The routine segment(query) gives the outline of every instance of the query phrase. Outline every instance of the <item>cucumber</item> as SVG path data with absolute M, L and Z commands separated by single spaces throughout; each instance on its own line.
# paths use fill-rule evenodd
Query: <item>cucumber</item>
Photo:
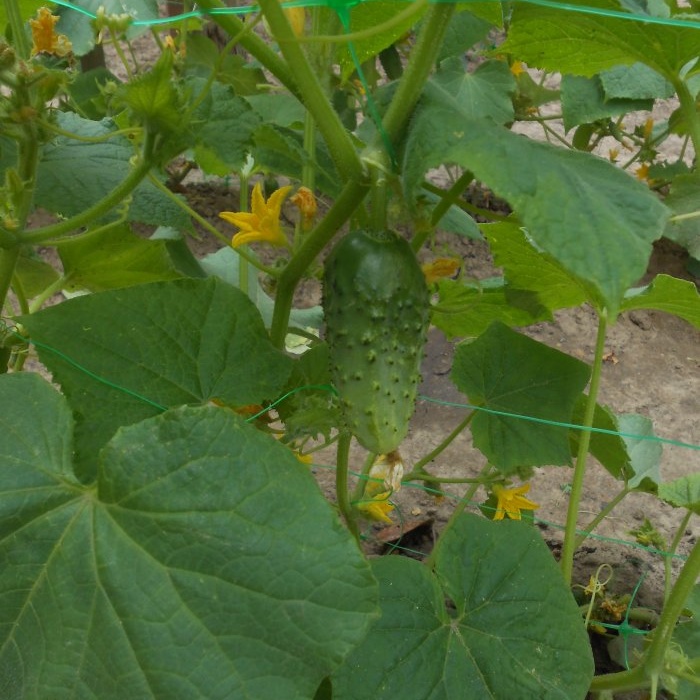
M 384 454 L 396 449 L 407 433 L 409 419 L 413 413 L 429 319 L 429 297 L 423 273 L 408 242 L 393 232 L 371 232 L 360 230 L 349 233 L 333 248 L 325 264 L 323 284 L 323 301 L 331 376 L 339 396 L 346 429 L 370 452 Z

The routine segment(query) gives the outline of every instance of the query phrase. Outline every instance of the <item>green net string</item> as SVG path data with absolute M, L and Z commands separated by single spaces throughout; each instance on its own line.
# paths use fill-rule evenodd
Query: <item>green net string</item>
M 644 14 L 594 7 L 583 4 L 560 2 L 553 0 L 516 0 L 516 2 L 569 12 L 665 26 L 671 26 L 696 29 L 700 28 L 699 18 L 692 15 L 685 19 L 674 17 L 660 17 Z M 260 8 L 256 4 L 247 6 L 207 9 L 195 9 L 172 16 L 142 19 L 134 19 L 133 26 L 154 26 L 174 23 L 184 19 L 220 15 L 243 15 L 260 12 Z M 282 3 L 282 7 L 288 9 L 300 7 L 327 7 L 341 15 L 341 21 L 355 6 L 380 0 L 290 0 Z M 81 13 L 95 20 L 96 15 L 90 10 L 68 0 L 52 0 L 54 4 Z M 455 2 L 462 4 L 490 2 L 502 4 L 500 0 L 429 0 L 434 3 Z M 395 0 L 403 2 L 410 2 L 413 0 Z M 37 0 L 37 5 L 42 4 Z

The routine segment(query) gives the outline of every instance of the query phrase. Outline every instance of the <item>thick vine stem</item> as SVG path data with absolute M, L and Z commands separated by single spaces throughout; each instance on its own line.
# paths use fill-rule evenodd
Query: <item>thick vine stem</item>
M 20 237 L 23 243 L 38 244 L 43 242 L 60 238 L 72 233 L 78 228 L 85 226 L 101 217 L 123 201 L 138 185 L 148 174 L 151 168 L 151 163 L 146 160 L 140 160 L 123 181 L 107 196 L 88 209 L 75 216 L 55 224 L 23 232 Z
M 241 35 L 239 41 L 240 45 L 248 51 L 284 85 L 294 95 L 301 100 L 301 94 L 292 72 L 286 62 L 274 51 L 269 47 L 267 43 L 256 34 L 251 32 L 247 32 L 245 23 L 237 17 L 227 14 L 216 14 L 209 16 L 211 20 L 221 27 L 231 36 Z M 227 6 L 220 0 L 199 0 L 198 5 L 205 10 L 222 9 Z
M 337 113 L 333 108 L 324 91 L 317 75 L 313 70 L 304 52 L 296 39 L 290 25 L 278 0 L 260 0 L 259 4 L 287 62 L 293 69 L 295 81 L 302 94 L 302 101 L 313 117 L 323 137 L 343 180 L 360 179 L 363 167 L 349 133 L 345 129 Z
M 382 123 L 383 130 L 391 142 L 396 144 L 421 95 L 426 80 L 432 70 L 446 30 L 455 9 L 454 3 L 438 3 L 432 4 L 423 23 L 415 46 Z M 381 145 L 381 134 L 377 134 L 376 144 Z

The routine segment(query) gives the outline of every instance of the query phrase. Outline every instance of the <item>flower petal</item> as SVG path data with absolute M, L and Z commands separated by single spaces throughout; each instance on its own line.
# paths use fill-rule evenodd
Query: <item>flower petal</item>
M 272 216 L 276 219 L 279 219 L 282 205 L 291 190 L 293 189 L 292 186 L 285 186 L 276 190 L 272 193 L 267 202 L 267 211 L 268 215 Z

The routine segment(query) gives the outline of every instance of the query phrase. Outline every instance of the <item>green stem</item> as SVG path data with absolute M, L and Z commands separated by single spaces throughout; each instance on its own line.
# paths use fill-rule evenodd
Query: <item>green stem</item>
M 578 549 L 588 537 L 596 528 L 613 510 L 624 498 L 631 491 L 625 487 L 613 498 L 606 505 L 584 529 L 582 534 L 577 537 L 574 545 L 574 549 Z
M 21 250 L 21 246 L 17 245 L 11 247 L 0 249 L 0 310 L 4 309 L 5 302 L 7 297 Z
M 340 228 L 350 217 L 367 194 L 368 186 L 365 182 L 351 180 L 346 185 L 324 218 L 307 236 L 300 247 L 279 276 L 272 322 L 270 334 L 272 341 L 279 348 L 283 347 L 292 306 L 293 296 L 297 284 L 317 256 Z
M 483 481 L 485 481 L 494 469 L 489 463 L 483 467 L 478 477 L 479 482 L 472 484 L 468 489 L 453 511 L 440 536 L 440 541 L 444 535 L 455 523 L 466 508 L 471 502 L 474 495 Z M 433 568 L 435 559 L 439 550 L 439 541 L 425 561 L 425 565 L 429 568 Z
M 75 216 L 55 224 L 23 232 L 20 237 L 23 243 L 39 244 L 47 241 L 61 238 L 71 234 L 77 229 L 87 225 L 103 216 L 129 196 L 146 176 L 151 168 L 151 162 L 147 159 L 140 159 L 138 163 L 127 176 L 111 193 L 91 207 Z
M 405 481 L 417 478 L 421 478 L 425 474 L 422 471 L 423 467 L 432 461 L 448 447 L 461 433 L 470 423 L 476 414 L 473 410 L 453 429 L 447 437 L 430 452 L 414 464 L 412 471 L 404 477 Z M 412 476 L 415 474 L 420 474 L 420 477 Z
M 337 450 L 336 485 L 336 495 L 339 508 L 346 522 L 348 528 L 359 543 L 359 531 L 352 507 L 349 497 L 348 486 L 348 476 L 349 454 L 351 439 L 351 434 L 344 432 L 339 435 Z
M 499 214 L 491 210 L 478 207 L 469 202 L 455 198 L 451 203 L 457 206 L 468 213 L 480 216 L 488 220 L 497 221 L 505 221 L 510 215 Z M 422 188 L 441 197 L 445 196 L 445 190 L 431 183 L 424 181 L 422 184 Z
M 700 153 L 700 117 L 697 110 L 695 98 L 691 93 L 686 83 L 677 76 L 672 82 L 676 91 L 682 113 L 685 118 L 687 129 L 696 153 Z
M 29 306 L 28 313 L 34 313 L 39 310 L 45 301 L 62 290 L 70 279 L 72 275 L 65 275 L 58 278 L 41 292 L 38 296 L 34 298 Z
M 370 39 L 381 34 L 387 33 L 395 27 L 404 26 L 406 21 L 417 15 L 424 10 L 429 0 L 415 0 L 410 6 L 394 15 L 386 21 L 380 24 L 361 31 L 346 34 L 336 35 L 315 35 L 298 38 L 299 43 L 321 43 L 326 44 L 356 42 Z
M 39 157 L 39 148 L 35 125 L 31 122 L 26 122 L 22 128 L 22 138 L 18 141 L 17 172 L 18 179 L 21 185 L 13 203 L 17 222 L 16 243 L 0 250 L 0 310 L 4 308 L 21 250 L 21 245 L 24 241 L 24 230 L 33 204 L 36 173 Z M 26 87 L 22 87 L 17 90 L 23 104 L 31 104 L 31 97 Z
M 675 535 L 668 550 L 667 556 L 664 559 L 665 580 L 664 589 L 664 600 L 667 601 L 670 595 L 671 587 L 671 555 L 675 554 L 687 527 L 692 515 L 692 511 L 688 510 L 685 515 L 676 531 Z
M 421 481 L 434 482 L 438 484 L 475 484 L 480 485 L 486 483 L 481 477 L 463 478 L 438 477 L 426 471 L 419 471 L 413 470 L 401 480 L 405 482 L 410 481 Z
M 448 190 L 442 195 L 441 200 L 434 209 L 431 218 L 431 225 L 436 226 L 453 204 L 457 202 L 466 188 L 474 178 L 474 174 L 469 171 L 465 171 L 460 176 Z
M 584 429 L 581 434 L 572 483 L 568 507 L 565 534 L 560 563 L 565 580 L 570 585 L 573 571 L 573 559 L 577 541 L 577 519 L 583 488 L 591 432 L 585 428 L 592 428 L 598 392 L 600 384 L 607 324 L 607 312 L 604 308 L 599 315 L 595 352 L 588 395 L 582 425 Z
M 239 282 L 238 287 L 245 295 L 250 297 L 249 280 L 249 263 L 242 255 L 238 260 Z M 249 177 L 241 173 L 239 176 L 239 211 L 244 212 L 249 212 Z M 245 246 L 240 246 L 240 248 L 245 248 Z
M 331 155 L 343 181 L 361 179 L 363 167 L 350 135 L 345 129 L 337 113 L 333 108 L 322 87 L 318 76 L 311 66 L 304 52 L 298 42 L 278 0 L 259 0 L 259 4 L 284 57 L 293 70 L 296 84 L 301 92 L 303 103 L 314 119 L 327 145 Z
M 609 691 L 621 692 L 638 689 L 644 689 L 649 687 L 649 680 L 644 672 L 643 666 L 637 666 L 630 670 L 597 676 L 592 679 L 589 691 L 593 693 L 598 693 Z
M 437 3 L 431 5 L 423 22 L 416 43 L 382 123 L 382 129 L 392 143 L 396 144 L 420 97 L 426 80 L 432 69 L 441 46 L 443 37 L 455 8 L 454 3 Z M 382 137 L 379 133 L 376 138 L 375 146 L 382 146 Z
M 8 23 L 11 29 L 12 40 L 18 57 L 25 60 L 29 58 L 31 48 L 25 31 L 25 27 L 17 0 L 5 0 L 5 9 Z
M 361 472 L 358 477 L 352 498 L 353 502 L 360 501 L 367 486 L 369 479 L 368 475 L 376 459 L 377 455 L 373 453 L 369 453 L 366 458 Z

